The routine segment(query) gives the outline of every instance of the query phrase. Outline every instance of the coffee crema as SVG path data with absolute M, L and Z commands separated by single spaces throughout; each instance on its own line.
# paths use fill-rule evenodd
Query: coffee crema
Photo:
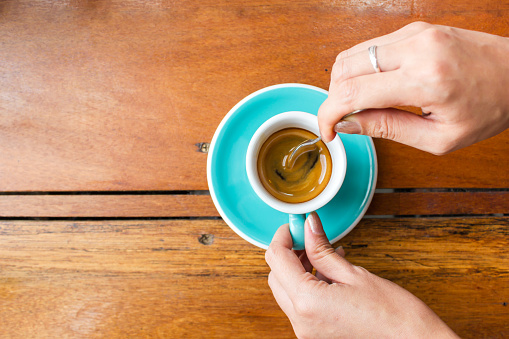
M 257 161 L 257 167 L 259 178 L 262 184 L 267 191 L 276 198 L 284 202 L 293 203 L 300 203 L 308 201 L 319 195 L 326 187 L 330 179 L 332 171 L 332 161 L 329 150 L 321 140 L 312 147 L 301 154 L 297 154 L 294 161 L 293 166 L 288 166 L 287 159 L 295 147 L 305 140 L 318 138 L 317 136 L 307 130 L 296 128 L 288 128 L 279 131 L 273 134 L 265 141 L 260 150 Z

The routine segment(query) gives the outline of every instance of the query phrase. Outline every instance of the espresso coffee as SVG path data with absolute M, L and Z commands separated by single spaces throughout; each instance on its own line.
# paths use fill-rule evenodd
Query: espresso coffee
M 325 144 L 321 141 L 297 154 L 293 158 L 290 165 L 287 159 L 295 147 L 305 140 L 318 138 L 312 133 L 300 128 L 287 128 L 274 133 L 265 141 L 260 150 L 257 161 L 257 168 L 260 181 L 266 190 L 277 199 L 289 203 L 300 203 L 308 201 L 319 195 L 326 187 L 330 179 L 332 171 L 332 160 L 328 149 Z

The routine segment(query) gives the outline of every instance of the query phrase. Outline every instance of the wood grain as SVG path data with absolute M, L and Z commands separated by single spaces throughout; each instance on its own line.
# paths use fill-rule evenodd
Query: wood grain
M 389 193 L 376 193 L 370 206 L 367 212 L 368 215 L 446 215 L 505 214 L 509 213 L 509 192 L 503 191 L 495 191 L 491 192 L 411 192 Z
M 134 218 L 147 217 L 217 217 L 219 214 L 209 195 L 182 195 L 134 194 L 90 195 L 73 195 L 69 194 L 55 195 L 0 195 L 0 217 L 9 218 L 27 217 L 58 218 L 83 217 L 105 218 L 126 217 Z M 509 191 L 494 191 L 492 192 L 438 192 L 376 193 L 366 215 L 449 215 L 468 214 L 472 215 L 509 214 Z
M 209 195 L 141 195 L 137 194 L 127 195 L 120 195 L 10 195 L 0 196 L 0 217 L 111 217 L 197 217 L 220 216 Z
M 278 83 L 297 82 L 328 88 L 331 67 L 338 52 L 368 39 L 393 31 L 413 21 L 420 20 L 509 36 L 509 1 L 490 0 L 365 1 L 361 0 L 317 1 L 260 0 L 202 1 L 144 0 L 0 1 L 0 192 L 21 192 L 0 197 L 0 338 L 294 338 L 291 324 L 275 302 L 268 286 L 264 251 L 245 242 L 221 220 L 177 220 L 11 221 L 6 218 L 73 218 L 218 217 L 209 195 L 164 195 L 173 190 L 208 190 L 205 172 L 206 154 L 197 151 L 196 143 L 209 142 L 220 121 L 233 105 L 254 90 Z M 509 217 L 449 218 L 388 218 L 364 219 L 340 244 L 345 247 L 348 260 L 398 284 L 420 297 L 462 337 L 509 338 Z M 385 140 L 376 140 L 379 168 L 378 188 L 509 188 L 509 130 L 495 137 L 441 158 Z M 508 191 L 376 193 L 368 215 L 480 215 L 509 213 Z M 81 191 L 131 191 L 120 194 L 71 194 Z M 136 191 L 160 191 L 160 194 L 142 194 Z M 48 194 L 25 195 L 34 191 Z
M 508 35 L 509 3 L 497 0 L 467 1 L 445 0 L 369 2 L 357 0 L 323 1 L 181 1 L 116 0 L 30 1 L 0 1 L 0 191 L 183 190 L 207 189 L 205 175 L 206 155 L 196 151 L 195 143 L 209 141 L 222 118 L 236 102 L 252 92 L 269 85 L 288 82 L 308 83 L 323 88 L 328 88 L 331 66 L 338 52 L 368 39 L 391 32 L 413 21 L 420 20 L 478 30 L 500 35 Z M 507 151 L 509 136 L 507 132 L 480 144 L 440 158 L 390 142 L 377 141 L 380 169 L 378 187 L 509 187 Z
M 2 337 L 17 338 L 50 337 L 97 338 L 133 337 L 212 338 L 293 338 L 290 324 L 273 299 L 266 280 L 269 271 L 264 259 L 264 252 L 244 241 L 219 220 L 160 220 L 146 221 L 47 222 L 21 221 L 0 223 L 0 325 Z M 508 336 L 509 298 L 509 251 L 507 246 L 509 218 L 442 218 L 438 219 L 364 219 L 340 244 L 345 247 L 348 260 L 401 285 L 422 299 L 463 338 L 502 338 Z M 204 245 L 198 241 L 203 234 L 214 235 L 212 244 Z

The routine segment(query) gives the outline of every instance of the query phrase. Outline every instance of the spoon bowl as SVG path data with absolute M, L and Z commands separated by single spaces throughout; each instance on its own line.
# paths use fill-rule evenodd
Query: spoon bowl
M 318 142 L 321 141 L 321 136 L 317 138 L 305 140 L 295 147 L 294 147 L 289 156 L 284 157 L 283 162 L 283 167 L 286 168 L 290 169 L 294 166 L 297 159 L 302 155 L 307 152 L 312 150 L 314 145 Z

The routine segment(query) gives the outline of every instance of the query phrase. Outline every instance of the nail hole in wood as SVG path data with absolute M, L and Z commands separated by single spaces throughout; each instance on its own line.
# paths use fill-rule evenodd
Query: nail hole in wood
M 212 234 L 202 234 L 198 239 L 199 242 L 204 245 L 209 245 L 213 244 L 214 240 L 214 235 Z
M 210 145 L 210 143 L 206 142 L 203 142 L 195 144 L 197 147 L 198 148 L 197 151 L 204 153 L 208 153 Z

